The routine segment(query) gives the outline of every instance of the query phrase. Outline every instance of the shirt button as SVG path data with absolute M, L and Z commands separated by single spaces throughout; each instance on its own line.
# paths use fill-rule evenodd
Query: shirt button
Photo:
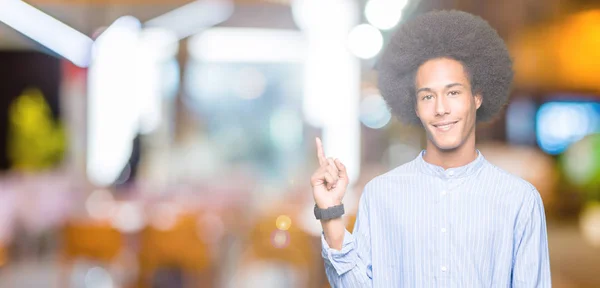
M 441 266 L 441 270 L 444 272 L 446 272 L 448 270 L 446 266 Z
M 445 228 L 441 228 L 441 232 L 443 233 L 447 232 L 447 229 Z
M 446 190 L 442 190 L 441 193 L 442 196 L 444 196 L 448 193 L 447 192 Z
M 449 171 L 448 174 L 449 176 L 453 176 L 454 174 L 454 172 L 453 171 Z

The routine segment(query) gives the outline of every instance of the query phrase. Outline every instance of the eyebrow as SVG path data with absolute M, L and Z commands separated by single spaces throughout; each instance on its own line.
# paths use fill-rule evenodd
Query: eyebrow
M 416 92 L 416 94 L 421 93 L 419 92 L 426 91 L 430 92 L 434 91 L 432 89 L 427 87 L 422 87 L 424 88 L 419 88 Z M 445 86 L 445 89 L 448 89 L 457 86 L 463 86 L 463 87 L 465 86 L 459 83 L 452 83 Z

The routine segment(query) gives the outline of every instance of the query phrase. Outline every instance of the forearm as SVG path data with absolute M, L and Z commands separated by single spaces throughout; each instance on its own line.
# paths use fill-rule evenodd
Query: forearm
M 342 246 L 346 229 L 341 217 L 335 219 L 325 220 L 321 220 L 321 224 L 323 229 L 325 239 L 330 248 L 340 251 L 342 248 Z
M 342 218 L 338 218 L 326 221 L 321 221 L 323 232 L 321 237 L 322 247 L 322 256 L 324 260 L 326 272 L 329 282 L 333 288 L 340 287 L 372 287 L 372 282 L 373 274 L 372 267 L 370 238 L 368 201 L 366 199 L 366 193 L 362 193 L 353 233 L 351 233 L 346 229 Z

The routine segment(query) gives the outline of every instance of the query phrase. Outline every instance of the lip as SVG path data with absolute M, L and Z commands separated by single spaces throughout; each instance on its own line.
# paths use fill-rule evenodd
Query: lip
M 459 120 L 455 120 L 457 121 L 449 121 L 439 122 L 431 124 L 433 126 L 439 131 L 441 132 L 445 132 L 451 130 L 458 121 L 459 123 Z

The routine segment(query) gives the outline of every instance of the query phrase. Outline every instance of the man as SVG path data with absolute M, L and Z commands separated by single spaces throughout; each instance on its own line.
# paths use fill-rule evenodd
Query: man
M 461 11 L 437 11 L 424 14 L 405 24 L 394 34 L 379 63 L 379 85 L 383 96 L 397 118 L 406 123 L 421 123 L 427 134 L 426 148 L 413 160 L 371 180 L 361 196 L 353 235 L 346 230 L 342 221 L 343 207 L 342 201 L 348 182 L 345 168 L 339 159 L 325 158 L 320 139 L 316 139 L 320 168 L 311 176 L 316 216 L 323 226 L 322 253 L 329 282 L 335 287 L 551 287 L 551 281 L 544 207 L 538 191 L 529 183 L 489 163 L 475 146 L 475 126 L 477 122 L 491 119 L 507 101 L 513 75 L 511 59 L 503 41 L 489 24 L 479 17 Z

